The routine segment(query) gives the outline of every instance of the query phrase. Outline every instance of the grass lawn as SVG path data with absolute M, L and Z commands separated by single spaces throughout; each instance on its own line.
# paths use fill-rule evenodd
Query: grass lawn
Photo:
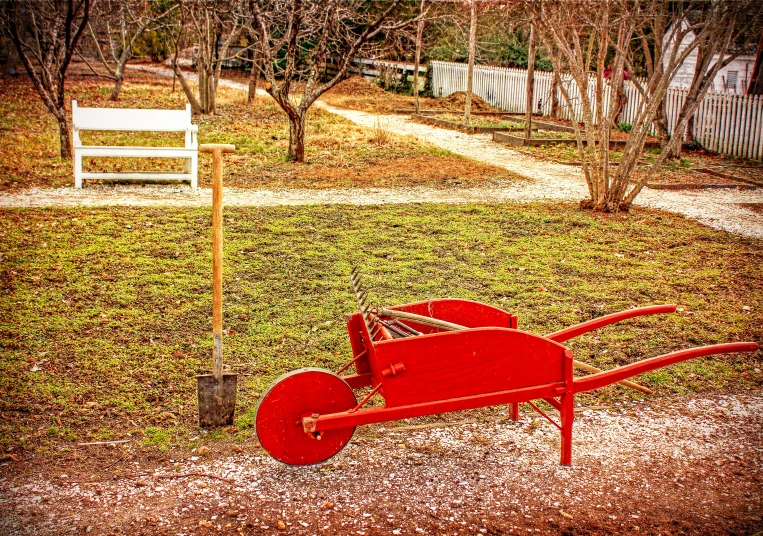
M 718 232 L 679 217 L 641 209 L 626 217 L 591 214 L 570 205 L 410 205 L 371 207 L 330 206 L 226 209 L 224 295 L 225 360 L 240 377 L 236 426 L 205 437 L 244 440 L 252 435 L 255 401 L 270 381 L 285 371 L 309 365 L 335 369 L 351 355 L 342 315 L 355 309 L 347 274 L 356 262 L 363 268 L 373 302 L 389 305 L 437 297 L 458 297 L 479 300 L 519 314 L 519 327 L 540 334 L 628 307 L 673 302 L 684 310 L 668 316 L 637 319 L 573 340 L 576 358 L 606 368 L 687 347 L 738 340 L 759 340 L 763 313 L 762 243 Z M 104 209 L 0 210 L 0 454 L 17 447 L 55 453 L 72 441 L 127 438 L 150 447 L 189 446 L 199 441 L 196 426 L 196 373 L 209 370 L 211 350 L 211 262 L 210 211 L 205 209 L 105 208 Z M 706 391 L 723 392 L 762 387 L 759 354 L 703 358 L 646 374 L 637 380 L 656 390 L 655 397 Z M 606 403 L 643 396 L 616 386 L 579 397 L 581 404 Z
M 400 137 L 384 130 L 360 127 L 336 115 L 313 108 L 308 119 L 305 164 L 287 162 L 288 124 L 286 116 L 270 97 L 259 97 L 253 105 L 246 105 L 244 92 L 222 87 L 218 89 L 218 116 L 194 116 L 194 123 L 199 124 L 199 143 L 234 143 L 238 153 L 226 158 L 226 185 L 236 187 L 308 187 L 312 188 L 427 185 L 438 186 L 498 180 L 511 180 L 516 177 L 506 170 L 461 157 L 410 137 Z M 0 162 L 0 190 L 40 186 L 73 186 L 72 164 L 60 161 L 57 125 L 32 88 L 26 75 L 14 79 L 0 78 L 0 152 L 5 156 Z M 75 68 L 67 79 L 67 101 L 74 99 L 83 107 L 153 108 L 180 109 L 185 107 L 186 99 L 179 87 L 172 93 L 172 81 L 129 69 L 124 89 L 118 102 L 107 101 L 111 86 L 105 81 L 79 74 Z M 170 133 L 120 133 L 98 132 L 83 134 L 83 144 L 126 145 L 182 145 L 182 135 Z M 84 163 L 85 170 L 98 171 L 146 170 L 181 171 L 182 160 L 88 158 Z M 199 184 L 203 187 L 210 187 L 211 158 L 204 156 L 200 160 Z

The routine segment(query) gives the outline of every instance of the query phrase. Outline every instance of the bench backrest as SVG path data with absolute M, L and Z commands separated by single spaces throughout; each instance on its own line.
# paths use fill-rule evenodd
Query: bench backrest
M 188 103 L 185 110 L 122 109 L 102 108 L 79 108 L 75 99 L 72 103 L 72 122 L 75 130 L 93 130 L 177 132 L 190 130 L 192 125 L 191 107 Z

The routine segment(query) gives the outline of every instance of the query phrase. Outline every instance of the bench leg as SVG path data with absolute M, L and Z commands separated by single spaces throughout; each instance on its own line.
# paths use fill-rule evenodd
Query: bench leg
M 574 395 L 571 393 L 566 393 L 561 396 L 561 409 L 560 413 L 561 419 L 561 465 L 571 465 L 572 443 L 572 426 L 574 418 Z
M 195 190 L 198 186 L 198 155 L 194 154 L 190 160 L 191 184 L 191 188 Z
M 82 155 L 75 151 L 74 160 L 74 176 L 75 188 L 80 189 L 82 188 Z

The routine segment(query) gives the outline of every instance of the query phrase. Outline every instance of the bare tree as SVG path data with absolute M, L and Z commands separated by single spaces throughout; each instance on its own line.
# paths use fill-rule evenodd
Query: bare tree
M 87 23 L 91 7 L 91 0 L 7 0 L 0 15 L 3 28 L 9 35 L 34 86 L 47 108 L 55 117 L 58 123 L 60 142 L 61 159 L 71 159 L 72 152 L 69 123 L 66 110 L 65 95 L 65 75 Z
M 530 139 L 532 131 L 532 121 L 534 94 L 534 74 L 536 50 L 536 36 L 535 25 L 531 20 L 530 25 L 530 31 L 528 47 L 528 67 L 526 81 L 526 97 L 525 102 L 526 106 L 524 135 L 525 139 Z
M 245 4 L 240 0 L 199 0 L 183 4 L 180 22 L 182 29 L 178 36 L 173 63 L 173 69 L 195 113 L 216 113 L 216 94 L 223 63 L 228 59 L 228 50 L 241 36 L 246 18 Z M 197 45 L 195 59 L 198 79 L 199 97 L 197 100 L 178 63 L 180 47 L 186 20 Z M 236 54 L 241 57 L 243 50 Z M 222 39 L 222 46 L 218 45 Z
M 260 0 L 252 3 L 254 22 L 260 38 L 266 89 L 288 116 L 290 127 L 289 159 L 299 162 L 304 162 L 305 119 L 307 111 L 318 98 L 345 77 L 353 60 L 360 54 L 371 56 L 384 46 L 384 37 L 419 21 L 427 15 L 427 10 L 417 14 L 413 6 L 401 6 L 401 0 L 386 0 L 375 2 L 360 0 L 326 0 L 322 2 L 299 0 Z M 324 83 L 321 79 L 324 65 L 329 55 L 340 58 L 337 73 Z M 297 100 L 295 90 L 301 93 Z
M 79 56 L 95 74 L 113 80 L 115 84 L 108 100 L 117 100 L 123 84 L 125 67 L 132 58 L 135 44 L 146 31 L 156 26 L 158 22 L 177 10 L 178 4 L 173 5 L 157 13 L 157 4 L 146 0 L 100 0 L 95 6 L 94 16 L 95 26 L 89 22 L 87 27 L 101 65 L 106 69 L 105 73 L 98 72 L 82 54 L 78 53 Z M 99 35 L 105 36 L 107 50 L 105 53 Z
M 470 125 L 471 101 L 473 89 L 473 74 L 476 52 L 477 30 L 477 0 L 470 0 L 470 23 L 468 53 L 467 74 L 467 85 L 465 97 L 464 114 L 464 125 Z
M 648 173 L 635 183 L 631 179 L 651 126 L 664 102 L 669 85 L 681 65 L 694 50 L 701 46 L 705 56 L 720 53 L 722 59 L 700 78 L 712 80 L 736 35 L 759 19 L 761 8 L 757 0 L 739 0 L 735 2 L 709 2 L 702 0 L 669 3 L 662 0 L 580 0 L 574 3 L 560 2 L 535 2 L 527 0 L 528 7 L 534 10 L 540 36 L 552 60 L 557 83 L 569 110 L 580 109 L 585 131 L 581 133 L 576 120 L 573 121 L 590 198 L 582 203 L 586 207 L 609 211 L 627 210 L 646 182 Z M 632 69 L 635 61 L 632 40 L 640 37 L 650 68 L 645 82 L 631 79 L 642 97 L 633 125 L 617 169 L 613 173 L 609 163 L 610 134 L 619 112 L 617 95 L 605 98 L 623 84 L 626 68 Z M 709 88 L 700 84 L 688 94 L 691 102 L 679 119 L 677 129 L 684 128 Z M 664 150 L 654 170 L 668 154 Z M 681 143 L 679 136 L 671 140 L 670 144 Z M 694 22 L 684 22 L 690 12 Z M 604 77 L 605 70 L 611 72 L 609 78 Z M 654 40 L 655 34 L 665 37 Z
M 412 89 L 414 97 L 414 106 L 416 115 L 420 112 L 420 100 L 419 73 L 423 33 L 425 22 L 423 17 L 417 22 L 417 27 L 415 41 L 415 54 L 414 63 L 413 84 Z M 423 15 L 426 5 L 426 0 L 421 0 L 419 11 Z

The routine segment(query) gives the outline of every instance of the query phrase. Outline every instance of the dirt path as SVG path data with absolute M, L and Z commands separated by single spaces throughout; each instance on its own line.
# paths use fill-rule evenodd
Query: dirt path
M 547 534 L 751 534 L 763 528 L 763 438 L 763 393 L 752 393 L 667 400 L 657 398 L 607 410 L 583 410 L 576 416 L 572 468 L 558 465 L 558 431 L 539 416 L 527 413 L 517 422 L 495 419 L 437 427 L 402 429 L 369 426 L 360 430 L 347 448 L 329 462 L 309 467 L 288 467 L 274 461 L 254 444 L 245 444 L 243 453 L 234 453 L 229 445 L 210 444 L 215 451 L 202 455 L 170 450 L 162 460 L 146 461 L 138 447 L 100 451 L 103 447 L 80 447 L 47 465 L 19 461 L 0 468 L 0 533 L 5 534 L 277 534 L 500 534 L 533 532 Z
M 233 206 L 261 206 L 317 204 L 374 204 L 430 202 L 439 203 L 482 203 L 556 201 L 576 201 L 586 197 L 587 189 L 579 169 L 536 160 L 491 142 L 487 135 L 470 135 L 417 123 L 398 115 L 379 115 L 334 108 L 318 101 L 319 106 L 363 126 L 374 127 L 379 122 L 385 129 L 400 135 L 410 135 L 457 154 L 499 166 L 531 180 L 486 187 L 461 187 L 440 189 L 423 187 L 319 190 L 288 189 L 264 190 L 227 189 L 225 193 L 226 204 Z M 750 205 L 763 205 L 763 191 L 714 190 L 677 192 L 644 189 L 635 204 L 683 214 L 714 228 L 754 238 L 763 238 L 763 213 L 750 209 Z M 168 186 L 118 186 L 96 186 L 77 191 L 71 188 L 51 189 L 35 188 L 19 192 L 0 194 L 0 207 L 87 206 L 157 206 L 208 206 L 211 200 L 211 190 L 203 189 L 195 192 L 186 187 Z M 151 66 L 135 66 L 161 76 L 173 76 L 169 69 Z M 246 84 L 222 79 L 221 84 L 246 92 Z

